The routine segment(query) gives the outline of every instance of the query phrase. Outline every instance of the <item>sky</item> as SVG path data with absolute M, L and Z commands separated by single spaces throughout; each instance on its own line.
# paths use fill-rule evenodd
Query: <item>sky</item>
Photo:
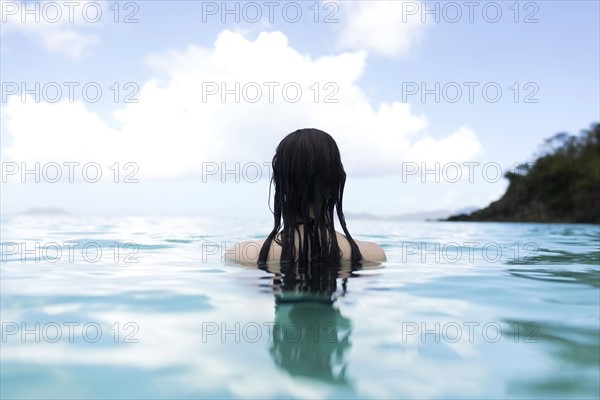
M 498 1 L 494 2 L 402 1 L 205 2 L 199 1 L 16 2 L 1 0 L 0 78 L 1 88 L 0 154 L 2 165 L 1 212 L 5 215 L 36 208 L 57 208 L 84 215 L 269 216 L 270 161 L 283 136 L 299 128 L 318 128 L 331 134 L 338 143 L 348 178 L 344 200 L 345 212 L 390 216 L 408 213 L 483 207 L 502 196 L 508 184 L 501 176 L 520 162 L 532 162 L 544 139 L 562 131 L 574 134 L 600 120 L 600 10 L 598 1 Z

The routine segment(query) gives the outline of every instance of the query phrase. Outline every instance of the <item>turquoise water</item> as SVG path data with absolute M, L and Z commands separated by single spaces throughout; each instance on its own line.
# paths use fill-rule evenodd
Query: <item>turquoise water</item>
M 262 237 L 269 231 L 270 221 L 221 221 L 190 219 L 37 217 L 17 216 L 2 218 L 1 309 L 1 398 L 532 398 L 598 398 L 600 387 L 600 227 L 588 225 L 348 221 L 355 238 L 380 242 L 388 256 L 388 262 L 358 270 L 342 269 L 339 279 L 326 281 L 326 295 L 308 297 L 286 291 L 278 272 L 225 264 L 221 260 L 222 247 L 235 241 Z

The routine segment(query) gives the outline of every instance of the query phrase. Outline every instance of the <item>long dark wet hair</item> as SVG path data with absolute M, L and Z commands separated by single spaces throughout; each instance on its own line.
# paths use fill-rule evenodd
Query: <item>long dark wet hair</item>
M 351 264 L 360 264 L 363 255 L 347 229 L 342 206 L 343 194 L 346 178 L 338 147 L 333 138 L 327 133 L 317 129 L 300 129 L 287 135 L 279 144 L 272 162 L 273 175 L 271 181 L 274 186 L 274 226 L 259 252 L 258 265 L 266 264 L 273 239 L 282 247 L 280 263 L 339 263 L 342 255 L 337 240 L 334 224 L 334 207 L 336 210 L 339 221 L 351 247 Z M 301 224 L 305 227 L 301 238 L 299 229 Z M 297 239 L 299 246 L 294 245 Z

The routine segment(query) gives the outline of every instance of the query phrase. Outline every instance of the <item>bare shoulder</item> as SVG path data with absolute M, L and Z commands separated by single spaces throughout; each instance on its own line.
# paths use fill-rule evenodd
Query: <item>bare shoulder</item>
M 358 240 L 354 239 L 365 261 L 370 261 L 375 262 L 386 261 L 387 259 L 386 255 L 383 249 L 377 243 L 365 241 Z M 350 253 L 350 246 L 347 237 L 341 233 L 337 232 L 338 236 L 338 242 L 340 242 L 340 247 L 343 253 L 348 254 Z
M 386 255 L 383 249 L 379 244 L 372 242 L 355 240 L 358 246 L 365 261 L 372 261 L 377 262 L 382 261 L 386 261 L 387 259 Z
M 235 243 L 234 245 L 227 248 L 225 252 L 225 260 L 228 261 L 243 264 L 256 264 L 258 260 L 261 249 L 266 239 L 256 240 Z M 269 252 L 268 261 L 279 257 L 281 253 L 280 248 L 275 242 L 272 242 L 270 251 Z

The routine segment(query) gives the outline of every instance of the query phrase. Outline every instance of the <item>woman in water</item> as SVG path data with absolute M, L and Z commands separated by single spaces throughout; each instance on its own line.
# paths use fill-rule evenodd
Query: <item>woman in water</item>
M 386 260 L 385 252 L 376 243 L 354 240 L 348 231 L 343 213 L 342 202 L 346 176 L 336 142 L 328 133 L 315 129 L 301 129 L 287 135 L 279 144 L 272 162 L 274 188 L 274 228 L 265 240 L 238 243 L 232 251 L 227 251 L 227 258 L 234 258 L 238 262 L 264 265 L 268 262 L 293 263 L 305 264 L 350 262 L 353 266 L 364 261 L 376 262 Z M 344 233 L 335 232 L 334 222 L 334 207 Z

